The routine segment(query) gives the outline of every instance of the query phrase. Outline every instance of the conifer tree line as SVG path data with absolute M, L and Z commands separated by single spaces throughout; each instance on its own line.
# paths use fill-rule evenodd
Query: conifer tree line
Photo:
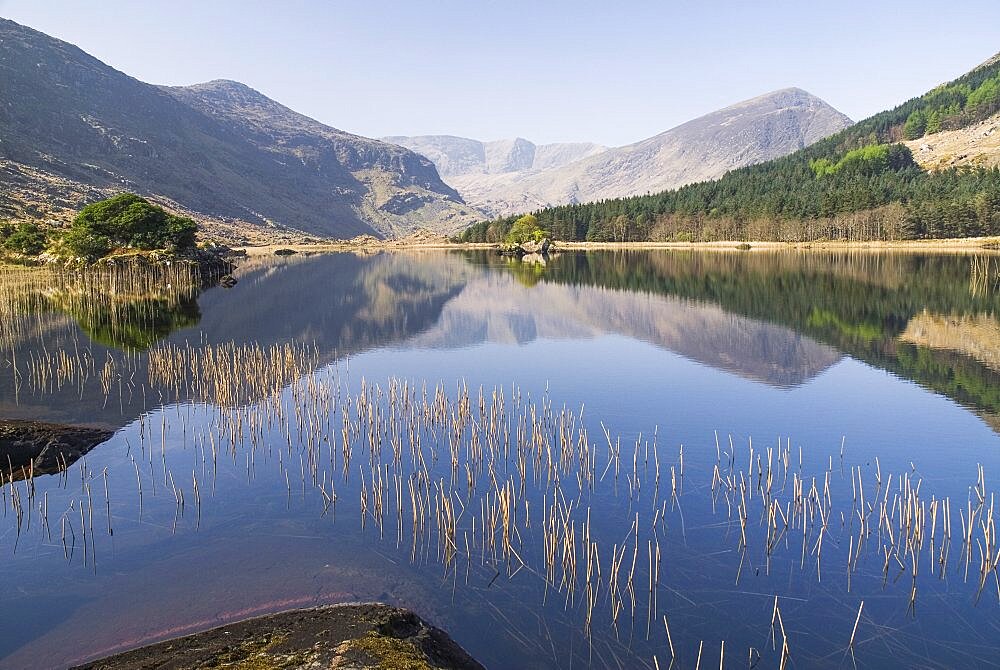
M 964 167 L 927 171 L 918 166 L 903 141 L 973 124 L 1000 112 L 1000 57 L 965 75 L 888 111 L 882 112 L 788 156 L 729 172 L 721 178 L 656 194 L 553 207 L 534 212 L 539 225 L 556 239 L 580 241 L 684 241 L 751 240 L 798 241 L 828 239 L 859 240 L 887 240 L 1000 235 L 1000 168 Z M 497 242 L 506 238 L 518 216 L 476 223 L 455 238 L 461 242 Z

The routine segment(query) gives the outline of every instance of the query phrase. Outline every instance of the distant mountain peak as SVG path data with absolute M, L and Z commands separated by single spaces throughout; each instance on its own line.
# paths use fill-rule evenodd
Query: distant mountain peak
M 428 157 L 435 165 L 442 176 L 458 177 L 472 175 L 510 174 L 540 171 L 561 166 L 606 150 L 604 146 L 588 142 L 537 144 L 522 137 L 489 141 L 483 141 L 450 135 L 424 135 L 420 136 L 393 136 L 381 138 L 385 141 L 405 147 Z
M 799 87 L 788 87 L 775 90 L 747 99 L 735 103 L 687 122 L 691 123 L 735 110 L 741 110 L 751 108 L 762 110 L 768 106 L 776 108 L 811 108 L 820 107 L 831 111 L 843 117 L 848 124 L 853 123 L 850 119 L 830 106 L 826 101 Z
M 798 87 L 786 87 L 751 98 L 709 113 L 634 144 L 612 149 L 591 143 L 534 144 L 521 138 L 488 142 L 445 136 L 401 137 L 385 138 L 427 156 L 437 167 L 445 181 L 456 188 L 465 201 L 496 217 L 552 205 L 576 203 L 664 190 L 689 183 L 718 177 L 730 170 L 791 153 L 850 125 L 853 121 L 816 96 Z

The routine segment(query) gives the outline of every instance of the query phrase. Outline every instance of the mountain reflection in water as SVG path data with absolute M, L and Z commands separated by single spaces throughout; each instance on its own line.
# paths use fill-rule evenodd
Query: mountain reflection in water
M 85 302 L 68 290 L 48 291 L 36 302 L 9 305 L 5 337 L 11 358 L 26 362 L 36 350 L 87 349 L 98 362 L 119 349 L 144 350 L 160 339 L 173 343 L 255 343 L 264 346 L 290 341 L 314 344 L 326 363 L 379 347 L 455 349 L 488 343 L 523 344 L 536 340 L 569 340 L 615 335 L 639 340 L 719 370 L 777 387 L 794 387 L 811 380 L 847 355 L 912 380 L 969 407 L 995 425 L 1000 413 L 1000 353 L 997 348 L 999 293 L 990 273 L 1000 267 L 993 258 L 897 254 L 629 251 L 560 254 L 543 267 L 524 268 L 482 252 L 461 253 L 427 252 L 250 259 L 239 269 L 236 287 L 167 292 L 151 290 L 140 296 Z M 121 402 L 114 407 L 79 389 L 61 388 L 44 395 L 16 392 L 13 377 L 0 382 L 0 406 L 6 416 L 120 426 L 136 417 L 140 409 Z M 141 351 L 137 363 L 143 380 Z

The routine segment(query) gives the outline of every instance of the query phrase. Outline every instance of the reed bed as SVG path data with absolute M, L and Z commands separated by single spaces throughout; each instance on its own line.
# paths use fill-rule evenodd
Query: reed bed
M 806 468 L 804 453 L 787 439 L 765 447 L 715 437 L 711 468 L 691 470 L 684 446 L 665 447 L 657 430 L 624 443 L 604 425 L 594 438 L 583 410 L 554 405 L 547 393 L 535 399 L 516 386 L 484 388 L 396 379 L 351 382 L 338 366 L 326 366 L 314 345 L 297 343 L 269 346 L 199 343 L 179 345 L 163 342 L 143 355 L 123 353 L 98 361 L 84 351 L 42 351 L 14 366 L 27 392 L 40 393 L 97 379 L 106 401 L 174 403 L 173 408 L 147 410 L 138 418 L 139 445 L 127 445 L 135 492 L 116 491 L 108 484 L 109 470 L 92 471 L 84 460 L 41 491 L 33 472 L 6 471 L 0 506 L 14 528 L 13 552 L 27 532 L 38 532 L 52 542 L 55 535 L 66 559 L 97 568 L 101 537 L 112 536 L 118 524 L 113 496 L 136 496 L 140 520 L 151 499 L 165 497 L 173 506 L 175 523 L 189 515 L 200 524 L 203 506 L 213 498 L 220 466 L 241 471 L 252 482 L 261 463 L 277 469 L 289 496 L 314 494 L 331 517 L 347 506 L 364 530 L 407 550 L 411 561 L 439 565 L 445 578 L 469 577 L 474 569 L 508 580 L 523 572 L 543 581 L 545 599 L 558 598 L 566 609 L 579 611 L 584 632 L 590 635 L 597 621 L 617 635 L 660 641 L 666 663 L 699 667 L 715 643 L 687 653 L 675 647 L 663 578 L 663 558 L 683 527 L 683 507 L 700 499 L 712 505 L 721 541 L 740 557 L 734 580 L 738 587 L 748 564 L 770 572 L 773 560 L 796 563 L 799 571 L 820 581 L 843 578 L 847 597 L 853 592 L 852 578 L 878 567 L 885 590 L 904 580 L 909 609 L 914 610 L 922 580 L 961 578 L 977 601 L 992 592 L 1000 600 L 1000 552 L 995 523 L 995 498 L 980 464 L 964 499 L 930 495 L 915 468 L 899 473 L 884 472 L 878 459 L 862 467 L 831 456 L 818 472 Z M 796 649 L 775 594 L 769 650 L 752 646 L 746 651 L 751 667 L 767 658 L 786 668 Z M 629 511 L 615 531 L 593 522 L 592 505 L 608 490 Z M 843 648 L 853 654 L 866 641 L 862 602 L 843 632 Z M 50 509 L 50 489 L 72 491 L 65 511 Z M 168 446 L 193 454 L 180 466 L 167 456 Z M 719 663 L 738 656 L 720 640 Z M 824 560 L 824 547 L 841 561 Z
M 76 322 L 107 340 L 126 344 L 144 341 L 139 333 L 145 330 L 154 333 L 161 327 L 166 315 L 184 315 L 196 310 L 196 300 L 205 282 L 195 266 L 184 263 L 166 265 L 142 266 L 127 263 L 85 269 L 53 268 L 31 269 L 0 267 L 0 351 L 13 353 L 16 346 L 35 337 L 41 340 L 39 349 L 44 347 L 41 314 L 56 314 Z

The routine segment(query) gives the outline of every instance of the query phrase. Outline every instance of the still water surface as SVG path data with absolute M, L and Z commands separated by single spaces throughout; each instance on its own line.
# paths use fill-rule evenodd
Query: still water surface
M 679 667 L 718 664 L 723 642 L 727 667 L 778 666 L 787 639 L 790 665 L 801 667 L 990 667 L 1000 656 L 1000 594 L 992 520 L 993 480 L 1000 469 L 1000 267 L 997 256 L 651 251 L 563 254 L 542 267 L 507 262 L 484 253 L 344 254 L 244 262 L 235 285 L 157 301 L 129 295 L 130 308 L 85 317 L 52 294 L 5 318 L 0 417 L 109 426 L 116 434 L 59 475 L 35 476 L 30 527 L 19 521 L 12 498 L 28 500 L 28 482 L 6 484 L 0 528 L 4 606 L 0 608 L 0 668 L 55 667 L 256 614 L 315 604 L 377 599 L 416 609 L 491 668 L 640 667 L 670 666 L 672 643 Z M 360 426 L 347 475 L 339 457 L 343 411 L 358 421 L 358 406 L 344 400 L 368 392 L 388 417 L 390 378 L 432 396 L 439 383 L 454 403 L 467 388 L 475 416 L 503 389 L 511 437 L 533 403 L 550 440 L 563 408 L 585 429 L 586 461 L 545 470 L 542 455 L 520 475 L 512 451 L 478 461 L 466 453 L 477 427 L 464 427 L 454 476 L 446 429 L 423 433 L 432 458 L 424 469 L 393 460 L 389 435 L 375 464 Z M 268 346 L 300 343 L 314 363 L 275 399 L 246 397 L 229 405 L 152 383 L 148 351 L 173 345 L 201 350 L 231 344 Z M 273 423 L 259 427 L 259 441 L 224 443 L 223 426 L 260 406 L 292 408 L 317 394 L 330 400 L 314 418 L 316 440 Z M 61 351 L 94 361 L 95 375 L 63 385 L 32 383 L 28 364 Z M 516 499 L 514 552 L 486 551 L 481 531 L 508 482 Z M 409 488 L 423 470 L 432 521 L 415 548 Z M 554 574 L 546 571 L 546 515 L 555 498 L 564 533 Z M 455 506 L 455 557 L 442 550 L 438 491 Z M 898 531 L 914 513 L 928 531 L 909 550 Z M 374 488 L 385 474 L 385 523 L 378 527 Z M 102 381 L 99 374 L 108 358 L 128 361 L 128 369 Z M 808 522 L 783 521 L 805 497 Z M 566 544 L 573 544 L 573 587 L 565 578 Z M 222 457 L 205 456 L 217 438 Z M 964 542 L 970 508 L 975 532 Z M 329 455 L 318 467 L 308 454 Z

